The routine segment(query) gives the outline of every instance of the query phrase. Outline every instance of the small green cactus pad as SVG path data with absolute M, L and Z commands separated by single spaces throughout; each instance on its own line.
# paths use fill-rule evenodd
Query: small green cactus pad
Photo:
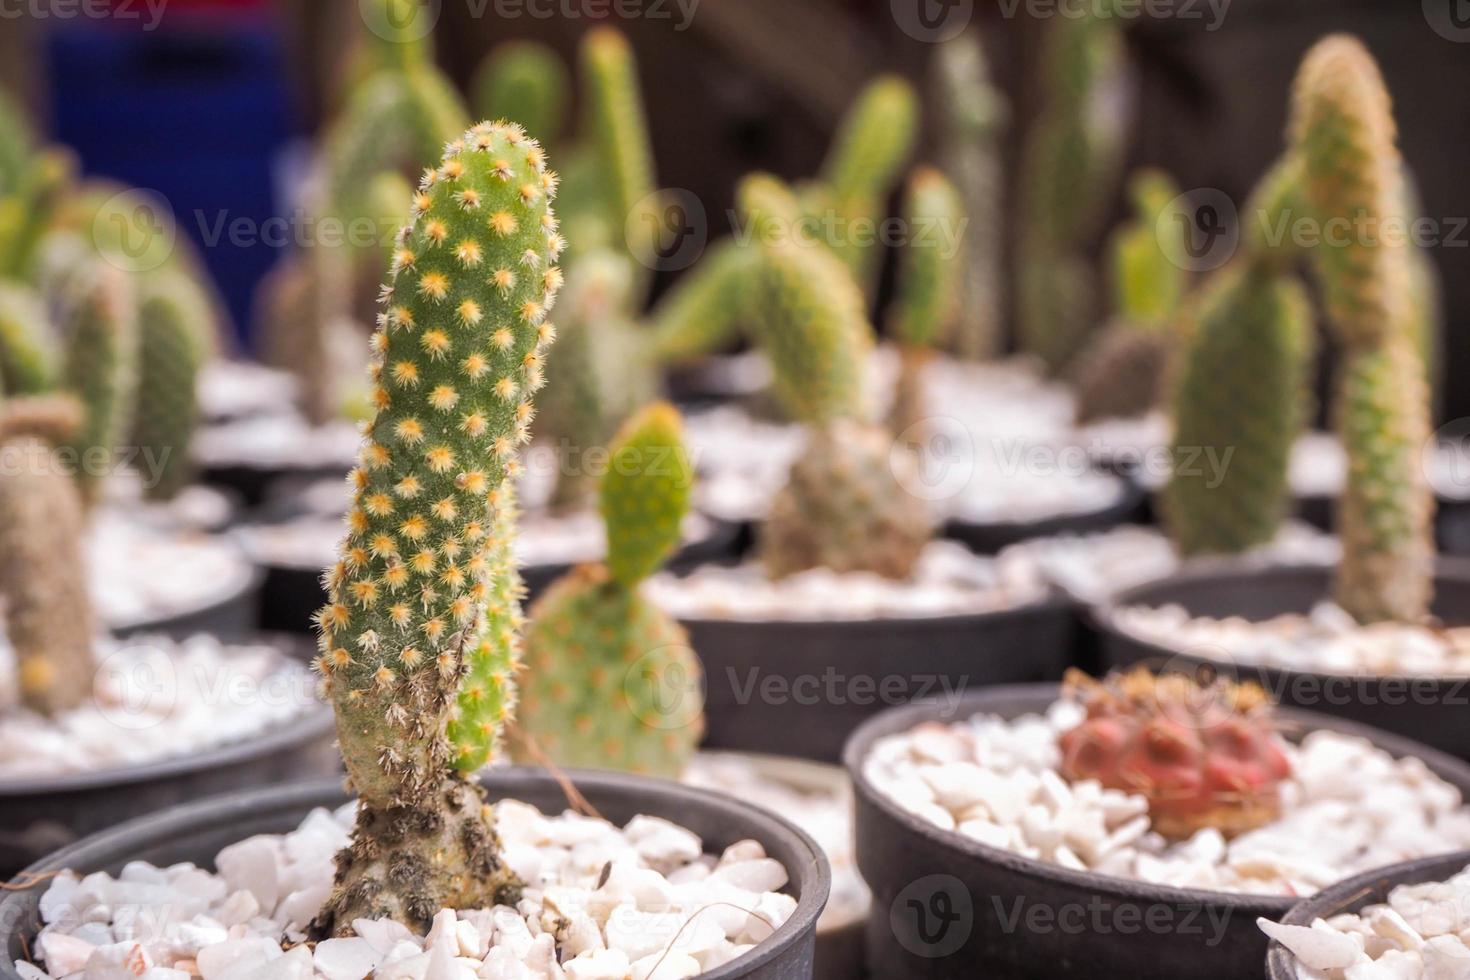
M 1397 329 L 1401 311 L 1396 306 L 1402 286 L 1395 273 L 1402 270 L 1404 245 L 1384 235 L 1384 221 L 1401 216 L 1401 168 L 1389 95 L 1374 59 L 1356 38 L 1334 34 L 1315 45 L 1303 61 L 1294 84 L 1291 126 L 1292 143 L 1303 167 L 1303 197 L 1322 226 L 1322 241 L 1310 251 L 1320 279 L 1330 322 L 1349 346 L 1376 344 Z
M 517 675 L 521 669 L 522 581 L 512 552 L 517 516 L 511 480 L 502 487 L 507 498 L 497 512 L 486 552 L 488 565 L 485 610 L 478 634 L 465 647 L 466 670 L 457 695 L 458 709 L 446 732 L 456 751 L 455 765 L 461 772 L 474 772 L 501 755 L 503 734 L 514 713 L 517 699 Z
M 1174 401 L 1176 428 L 1173 451 L 1175 472 L 1163 495 L 1164 512 L 1175 543 L 1183 554 L 1234 554 L 1273 540 L 1290 503 L 1287 467 L 1291 448 L 1303 429 L 1306 412 L 1305 381 L 1312 357 L 1312 319 L 1305 290 L 1296 280 L 1274 276 L 1247 261 L 1227 268 L 1213 278 L 1201 299 L 1188 350 L 1184 353 Z
M 630 589 L 656 571 L 680 543 L 683 521 L 688 511 L 695 476 L 682 437 L 682 419 L 670 404 L 659 402 L 647 407 L 624 424 L 610 450 L 608 470 L 601 480 L 600 503 L 608 537 L 608 566 L 612 579 Z
M 516 122 L 550 142 L 563 130 L 570 96 L 571 80 L 566 66 L 558 54 L 546 45 L 528 41 L 511 41 L 496 46 L 482 61 L 476 72 L 472 87 L 475 109 L 480 118 L 499 119 Z
M 817 424 L 841 417 L 865 417 L 869 410 L 865 394 L 865 363 L 873 341 L 862 295 L 841 262 L 827 249 L 803 242 L 791 235 L 767 236 L 764 230 L 798 212 L 793 198 L 774 177 L 755 175 L 742 182 L 739 193 L 740 205 L 762 244 L 763 254 L 755 301 L 757 337 L 774 366 L 776 394 L 793 420 Z
M 918 348 L 933 348 L 945 342 L 959 312 L 959 288 L 964 262 L 963 247 L 959 238 L 966 220 L 962 202 L 952 183 L 942 173 L 928 167 L 916 170 L 909 182 L 903 211 L 911 237 L 901 252 L 896 301 L 890 312 L 891 334 L 901 345 Z
M 916 462 L 907 448 L 895 452 L 892 438 L 882 429 L 842 419 L 813 431 L 806 449 L 793 465 L 788 485 L 777 495 L 761 535 L 761 556 L 768 574 L 776 580 L 812 568 L 824 567 L 837 572 L 869 571 L 892 579 L 907 579 L 930 537 L 933 525 L 926 503 L 905 489 L 904 479 L 917 479 Z
M 990 84 L 983 48 L 978 34 L 972 31 L 939 45 L 934 55 L 933 102 L 938 108 L 938 159 L 941 169 L 952 178 L 963 200 L 963 213 L 969 218 L 964 237 L 966 253 L 960 316 L 955 331 L 953 350 L 963 358 L 977 360 L 995 357 L 1004 345 L 1002 263 L 1005 187 L 1001 141 L 1008 111 L 1004 96 Z
M 1339 502 L 1338 527 L 1344 553 L 1337 580 L 1337 602 L 1360 622 L 1420 622 L 1427 616 L 1433 592 L 1434 556 L 1433 525 L 1434 502 L 1426 484 L 1421 455 L 1429 437 L 1426 411 L 1428 396 L 1423 364 L 1408 337 L 1378 348 L 1349 353 L 1341 369 L 1339 398 L 1335 407 L 1340 435 L 1351 450 L 1352 475 Z
M 19 436 L 0 446 L 0 454 L 15 457 L 0 485 L 0 551 L 6 558 L 0 565 L 0 596 L 4 601 L 5 630 L 16 655 L 21 702 L 27 708 L 51 717 L 83 704 L 91 695 L 94 670 L 92 647 L 94 626 L 86 580 L 87 565 L 82 551 L 83 509 L 76 485 L 52 452 L 51 443 L 32 436 Z
M 433 40 L 431 26 L 419 19 L 432 16 L 431 11 L 418 0 L 360 0 L 357 6 L 371 51 L 371 64 L 377 67 L 407 68 L 431 63 L 433 55 Z
M 686 362 L 733 347 L 750 319 L 748 304 L 750 283 L 759 276 L 760 250 L 728 238 L 713 245 L 697 265 L 690 269 L 656 305 L 650 315 L 655 355 L 663 363 Z
M 587 34 L 579 51 L 585 86 L 588 131 L 596 147 L 601 164 L 601 178 L 605 183 L 605 201 L 609 210 L 607 219 L 613 240 L 630 246 L 634 258 L 648 266 L 653 257 L 652 239 L 661 217 L 653 196 L 657 187 L 653 154 L 634 55 L 624 35 L 610 27 L 598 27 Z M 648 240 L 633 241 L 630 232 L 650 235 Z
M 668 778 L 678 777 L 698 745 L 703 729 L 701 669 L 683 626 L 639 593 L 616 582 L 603 564 L 581 566 L 557 582 L 532 606 L 525 642 L 527 667 L 517 722 L 524 739 L 511 745 L 517 761 L 540 763 L 548 760 L 559 767 L 609 768 Z
M 1305 216 L 1302 189 L 1303 176 L 1300 157 L 1288 152 L 1273 165 L 1256 185 L 1247 202 L 1242 223 L 1243 247 L 1253 260 L 1275 271 L 1288 271 L 1296 262 L 1302 252 L 1293 239 L 1292 226 Z
M 1097 332 L 1078 356 L 1073 370 L 1078 423 L 1083 425 L 1110 418 L 1127 418 L 1144 416 L 1157 407 L 1163 396 L 1174 345 L 1173 338 L 1160 331 L 1142 330 L 1129 322 L 1112 324 Z
M 885 199 L 896 184 L 913 150 L 919 127 L 919 99 L 911 84 L 899 76 L 885 75 L 870 83 L 858 97 L 842 121 L 822 171 L 822 177 L 835 199 L 880 201 Z
M 86 418 L 70 447 L 76 454 L 76 476 L 85 501 L 93 502 L 114 463 L 114 453 L 129 431 L 138 381 L 139 330 L 135 284 L 126 273 L 98 260 L 86 274 L 87 287 L 65 312 L 67 341 L 62 385 L 83 403 Z
M 1185 228 L 1175 223 L 1159 220 L 1167 207 L 1180 193 L 1172 178 L 1162 170 L 1144 169 L 1131 176 L 1129 189 L 1134 208 L 1134 219 L 1113 233 L 1109 249 L 1113 278 L 1113 299 L 1115 314 L 1126 323 L 1142 328 L 1164 329 L 1170 325 L 1182 299 L 1186 283 L 1185 270 L 1178 264 L 1186 254 L 1184 247 Z
M 15 193 L 8 195 L 0 193 L 0 275 L 15 279 L 27 279 L 33 271 L 36 252 L 45 234 L 56 218 L 66 193 L 71 189 L 78 163 L 70 150 L 49 148 L 35 156 L 23 174 L 20 184 Z
M 339 736 L 350 777 L 364 800 L 384 806 L 416 796 L 443 763 L 437 737 L 412 735 L 437 718 L 445 725 L 462 642 L 477 630 L 486 596 L 487 546 L 502 484 L 521 444 L 528 438 L 532 395 L 541 385 L 544 349 L 553 337 L 546 316 L 562 281 L 554 262 L 564 247 L 550 205 L 558 183 L 539 145 L 517 125 L 481 124 L 447 146 L 442 164 L 427 173 L 414 199 L 412 224 L 404 230 L 383 297 L 385 310 L 373 342 L 376 417 L 367 427 L 341 559 L 328 575 L 330 603 L 319 615 L 323 652 L 319 662 L 339 714 Z
M 177 269 L 165 268 L 143 278 L 139 290 L 139 377 L 132 432 L 132 445 L 143 455 L 142 460 L 153 480 L 144 489 L 150 499 L 171 499 L 188 481 L 192 473 L 189 447 L 198 419 L 197 382 L 212 333 L 212 312 L 208 296 L 191 277 Z
M 9 282 L 0 282 L 0 389 L 10 396 L 40 393 L 49 389 L 56 383 L 57 366 L 49 314 L 42 299 L 25 286 Z

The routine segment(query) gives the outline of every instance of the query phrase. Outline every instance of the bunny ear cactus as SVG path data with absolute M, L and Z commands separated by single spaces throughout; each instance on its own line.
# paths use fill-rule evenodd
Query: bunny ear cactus
M 149 499 L 169 500 L 187 483 L 192 474 L 189 446 L 199 415 L 197 396 L 198 375 L 209 350 L 212 313 L 208 296 L 190 276 L 180 270 L 165 268 L 142 278 L 139 288 L 139 378 L 132 430 L 132 446 L 148 456 L 157 468 L 155 481 L 145 489 Z
M 514 121 L 549 142 L 562 132 L 570 99 L 571 81 L 568 70 L 559 55 L 546 45 L 527 41 L 514 41 L 500 44 L 485 57 L 477 69 L 471 88 L 476 112 L 482 118 Z
M 1119 171 L 1123 125 L 1123 58 L 1121 34 L 1112 18 L 1093 13 L 1085 16 L 1052 18 L 1042 52 L 1043 91 L 1041 112 L 1027 139 L 1020 170 L 1023 217 L 1017 288 L 1018 328 L 1022 349 L 1040 358 L 1051 371 L 1060 371 L 1074 356 L 1091 326 L 1097 296 L 1092 274 L 1081 254 L 1097 232 Z
M 942 174 L 930 167 L 916 170 L 909 183 L 903 212 L 910 236 L 901 253 L 896 302 L 890 312 L 890 332 L 899 345 L 900 367 L 890 425 L 896 433 L 913 437 L 929 414 L 923 390 L 923 372 L 936 347 L 946 342 L 959 314 L 965 259 L 961 237 L 967 220 L 963 202 L 953 184 Z
M 519 754 L 535 762 L 532 746 L 560 766 L 606 768 L 677 778 L 695 750 L 703 730 L 699 680 L 701 668 L 682 626 L 641 594 L 639 584 L 659 568 L 678 545 L 694 477 L 683 442 L 679 415 L 671 406 L 657 402 L 630 419 L 616 437 L 601 488 L 601 505 L 608 536 L 607 563 L 580 567 L 553 585 L 531 610 L 526 649 L 529 672 L 518 724 L 530 742 Z
M 7 456 L 7 472 L 0 484 L 0 549 L 6 557 L 0 564 L 0 587 L 6 631 L 17 658 L 20 696 L 23 706 L 46 716 L 54 716 L 84 703 L 91 693 L 94 670 L 92 648 L 94 626 L 86 580 L 86 563 L 82 552 L 83 508 L 76 485 L 54 453 L 54 444 L 67 438 L 81 421 L 79 407 L 67 398 L 13 399 L 0 414 L 0 456 Z
M 963 201 L 963 213 L 969 218 L 964 237 L 966 255 L 961 290 L 961 311 L 952 346 L 959 356 L 973 361 L 998 356 L 1004 343 L 1002 321 L 1002 231 L 1004 224 L 1004 178 L 1001 142 L 1008 112 L 1004 96 L 990 84 L 980 36 L 971 31 L 936 47 L 933 74 L 934 102 L 939 110 L 939 161 L 942 169 L 954 180 Z
M 1338 508 L 1338 532 L 1344 549 L 1336 586 L 1338 602 L 1361 622 L 1416 622 L 1427 616 L 1433 589 L 1433 501 L 1419 458 L 1430 432 L 1428 384 L 1414 317 L 1412 258 L 1408 244 L 1389 230 L 1389 223 L 1404 218 L 1403 172 L 1389 96 L 1375 61 L 1357 38 L 1335 34 L 1318 43 L 1306 56 L 1295 81 L 1289 134 L 1302 165 L 1304 201 L 1325 232 L 1311 251 L 1331 325 L 1343 350 L 1334 414 L 1348 457 L 1348 482 Z M 1351 229 L 1346 236 L 1326 233 L 1334 227 Z
M 130 429 L 138 378 L 139 330 L 135 282 L 127 273 L 99 259 L 85 275 L 85 285 L 68 310 L 67 335 L 62 384 L 80 400 L 84 408 L 84 420 L 69 448 L 75 453 L 77 478 L 85 501 L 91 505 L 99 495 L 103 479 L 112 466 L 115 451 Z
M 860 291 L 838 258 L 825 248 L 774 232 L 797 213 L 794 197 L 773 177 L 758 175 L 745 179 L 740 189 L 740 203 L 761 245 L 762 257 L 754 303 L 760 340 L 774 368 L 776 393 L 792 417 L 810 428 L 810 445 L 793 467 L 788 485 L 778 494 L 761 536 L 761 554 L 768 574 L 778 579 L 813 567 L 825 567 L 838 571 L 868 570 L 894 578 L 907 577 L 932 531 L 925 503 L 905 490 L 901 481 L 917 463 L 906 448 L 895 451 L 889 434 L 868 422 L 869 402 L 864 389 L 867 357 L 873 340 Z
M 659 361 L 666 363 L 686 362 L 707 354 L 732 347 L 738 340 L 748 319 L 748 287 L 759 265 L 760 253 L 753 245 L 728 239 L 716 243 L 655 305 L 650 315 L 654 354 Z
M 459 708 L 461 682 L 476 670 L 466 653 L 486 629 L 488 597 L 514 587 L 489 580 L 508 529 L 491 536 L 507 499 L 501 489 L 529 432 L 533 393 L 543 384 L 543 360 L 553 332 L 545 320 L 562 280 L 555 263 L 564 247 L 551 206 L 558 182 L 540 146 L 517 125 L 482 123 L 447 145 L 441 164 L 424 175 L 383 292 L 383 312 L 373 342 L 376 416 L 367 426 L 340 560 L 327 573 L 329 603 L 318 616 L 322 652 L 317 662 L 336 713 L 338 738 L 349 778 L 361 801 L 352 845 L 339 856 L 335 888 L 311 930 L 316 937 L 348 934 L 355 919 L 388 917 L 422 931 L 439 909 L 514 904 L 518 883 L 501 858 L 483 792 L 457 769 L 457 750 L 446 733 Z

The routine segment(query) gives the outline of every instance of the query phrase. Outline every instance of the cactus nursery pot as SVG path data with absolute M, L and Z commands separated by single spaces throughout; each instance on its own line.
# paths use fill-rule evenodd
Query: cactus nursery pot
M 1205 561 L 1174 575 L 1124 591 L 1104 607 L 1095 608 L 1090 615 L 1101 635 L 1101 654 L 1105 668 L 1117 668 L 1139 663 L 1164 664 L 1180 669 L 1224 670 L 1262 685 L 1280 704 L 1332 715 L 1401 735 L 1455 756 L 1470 760 L 1470 733 L 1463 720 L 1470 703 L 1470 676 L 1441 676 L 1406 674 L 1343 674 L 1260 665 L 1230 658 L 1223 649 L 1212 647 L 1205 651 L 1174 648 L 1123 629 L 1109 611 L 1134 607 L 1180 606 L 1190 614 L 1217 618 L 1236 617 L 1257 621 L 1290 614 L 1306 614 L 1331 594 L 1333 569 L 1322 566 L 1243 567 Z M 1470 624 L 1470 561 L 1440 558 L 1435 583 L 1434 615 L 1449 627 Z
M 816 924 L 827 898 L 830 881 L 826 860 L 810 838 L 780 817 L 721 794 L 697 791 L 677 784 L 609 773 L 573 771 L 565 775 L 585 799 L 604 817 L 620 827 L 638 815 L 662 817 L 700 836 L 708 854 L 745 840 L 754 840 L 787 869 L 790 880 L 785 890 L 797 900 L 794 912 L 771 936 L 744 955 L 701 975 L 712 980 L 805 980 L 812 976 Z M 67 868 L 84 874 L 96 871 L 117 872 L 129 862 L 146 861 L 160 867 L 188 861 L 209 868 L 220 849 L 260 834 L 281 834 L 295 829 L 314 808 L 337 808 L 349 801 L 339 781 L 329 780 L 243 792 L 185 806 L 128 823 L 79 842 L 32 866 L 19 884 L 41 882 L 9 892 L 0 903 L 5 954 L 0 966 L 0 980 L 25 980 L 14 961 L 27 959 L 40 924 L 40 901 L 49 875 Z M 518 800 L 551 815 L 569 809 L 563 781 L 540 770 L 505 769 L 482 777 L 492 800 Z
M 1008 720 L 1044 712 L 1060 695 L 1055 684 L 995 688 L 966 697 L 957 714 L 944 714 L 932 705 L 896 709 L 869 721 L 850 738 L 844 758 L 855 785 L 858 863 L 875 897 L 867 929 L 868 968 L 874 980 L 964 980 L 981 975 L 1015 980 L 1111 977 L 1164 980 L 1187 976 L 1231 980 L 1262 976 L 1268 941 L 1255 924 L 1258 916 L 1278 920 L 1295 904 L 1296 898 L 1168 886 L 1090 872 L 1036 859 L 944 829 L 899 805 L 868 777 L 865 765 L 876 742 L 933 721 L 951 722 L 982 713 Z M 1470 793 L 1470 765 L 1412 742 L 1347 721 L 1284 709 L 1278 714 L 1284 725 L 1302 732 L 1327 730 L 1365 739 L 1393 757 L 1415 757 L 1463 794 Z
M 1146 495 L 1142 487 L 1127 475 L 1118 475 L 1118 494 L 1113 502 L 1090 511 L 1031 520 L 1006 520 L 983 522 L 952 518 L 946 521 L 943 528 L 944 536 L 961 542 L 978 554 L 995 554 L 1007 547 L 1030 539 L 1063 535 L 1083 535 L 1105 531 L 1138 518 L 1145 513 Z
M 1470 850 L 1406 862 L 1353 877 L 1322 891 L 1292 907 L 1280 923 L 1290 926 L 1309 927 L 1316 920 L 1357 912 L 1367 907 L 1386 903 L 1389 895 L 1395 888 L 1444 881 L 1461 873 L 1470 863 Z M 1268 980 L 1300 980 L 1299 964 L 1295 956 L 1277 941 L 1271 941 L 1267 958 L 1266 973 Z M 1463 909 L 1453 908 L 1451 922 L 1461 917 Z

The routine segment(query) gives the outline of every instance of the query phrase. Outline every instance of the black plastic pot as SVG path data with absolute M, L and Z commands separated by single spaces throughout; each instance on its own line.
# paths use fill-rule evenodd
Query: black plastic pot
M 327 601 L 327 594 L 322 582 L 322 568 L 269 563 L 265 568 L 256 606 L 252 611 L 261 629 L 273 632 L 296 633 L 314 633 L 313 618 Z M 684 573 L 702 564 L 732 560 L 736 555 L 739 527 L 709 519 L 711 533 L 705 538 L 687 543 L 671 559 L 668 566 L 674 573 Z M 525 603 L 531 603 L 554 582 L 569 572 L 575 566 L 565 563 L 522 566 L 520 570 L 526 589 Z
M 334 465 L 325 465 L 318 467 L 281 467 L 235 464 L 231 465 L 215 465 L 201 468 L 200 481 L 225 488 L 237 494 L 248 507 L 257 507 L 268 498 L 270 488 L 279 481 L 293 479 L 310 481 L 337 478 L 345 479 L 349 467 Z
M 1112 503 L 1095 511 L 1028 521 L 1008 521 L 981 523 L 956 520 L 946 521 L 943 531 L 944 536 L 961 542 L 978 554 L 992 555 L 1009 546 L 1030 539 L 1066 534 L 1080 535 L 1105 531 L 1118 525 L 1137 520 L 1144 512 L 1145 494 L 1142 488 L 1127 476 L 1119 475 L 1119 495 Z
M 752 362 L 750 355 L 734 355 L 722 354 L 703 357 L 666 368 L 664 380 L 665 393 L 674 401 L 681 404 L 706 404 L 749 399 L 758 395 L 769 383 L 770 371 L 761 364 Z
M 587 801 L 608 819 L 620 826 L 641 813 L 668 818 L 697 834 L 714 854 L 739 840 L 754 839 L 787 868 L 798 906 L 792 917 L 767 940 L 744 957 L 702 975 L 705 980 L 806 980 L 811 977 L 816 922 L 828 897 L 831 876 L 825 858 L 811 839 L 780 817 L 719 794 L 696 791 L 676 784 L 617 774 L 574 771 L 567 774 Z M 36 876 L 68 868 L 85 873 L 102 870 L 116 872 L 129 861 L 148 861 L 161 866 L 187 861 L 209 868 L 218 850 L 254 835 L 290 832 L 316 807 L 337 807 L 349 800 L 337 781 L 318 781 L 301 785 L 257 790 L 185 806 L 104 832 L 57 853 L 27 870 Z M 21 980 L 12 963 L 26 957 L 25 941 L 39 929 L 38 902 L 47 885 L 43 883 L 0 899 L 0 929 L 4 929 L 5 955 L 0 965 L 0 980 Z M 540 770 L 508 769 L 485 775 L 484 782 L 494 799 L 515 798 L 552 813 L 567 809 L 567 799 L 558 780 Z
M 1078 622 L 1069 600 L 1053 598 L 999 612 L 926 618 L 841 621 L 780 621 L 682 620 L 705 668 L 707 748 L 793 756 L 831 762 L 840 761 L 846 737 L 868 718 L 898 704 L 949 704 L 965 692 L 990 685 L 1056 680 L 1076 662 Z
M 1227 662 L 1223 651 L 1179 651 L 1138 638 L 1119 630 L 1102 609 L 1092 615 L 1102 636 L 1101 651 L 1105 667 L 1120 667 L 1140 663 L 1170 664 L 1171 669 L 1192 670 L 1201 666 L 1223 669 L 1261 684 L 1283 705 L 1331 714 L 1410 738 L 1462 758 L 1470 759 L 1470 727 L 1464 723 L 1470 704 L 1470 678 L 1357 675 L 1336 675 Z M 1111 600 L 1114 607 L 1180 605 L 1194 615 L 1262 620 L 1289 613 L 1305 613 L 1331 593 L 1332 568 L 1321 566 L 1244 567 L 1231 562 L 1204 562 L 1164 579 L 1126 590 Z M 1449 625 L 1470 623 L 1470 560 L 1440 559 L 1433 613 Z
M 243 741 L 133 767 L 17 780 L 0 780 L 0 878 L 6 878 L 50 852 L 96 832 L 131 819 L 214 794 L 338 772 L 340 763 L 334 746 L 334 726 L 330 709 L 324 704 L 287 723 Z
M 1055 684 L 990 689 L 968 697 L 954 714 L 929 705 L 895 710 L 867 723 L 849 740 L 844 759 L 855 784 L 858 863 L 875 896 L 867 933 L 868 967 L 874 980 L 964 980 L 991 976 L 1017 980 L 1124 978 L 1131 980 L 1177 980 L 1181 977 L 1235 980 L 1261 976 L 1268 941 L 1255 925 L 1256 917 L 1281 918 L 1293 904 L 1293 899 L 1167 887 L 1072 870 L 989 846 L 938 827 L 910 813 L 876 790 L 864 774 L 864 763 L 874 742 L 927 721 L 956 721 L 981 712 L 1009 718 L 1043 711 L 1060 696 Z M 1288 731 L 1328 729 L 1366 738 L 1395 756 L 1417 756 L 1433 771 L 1470 796 L 1470 765 L 1399 737 L 1337 719 L 1286 709 L 1279 714 Z
M 1389 892 L 1400 885 L 1413 885 L 1447 880 L 1470 866 L 1470 850 L 1407 862 L 1347 879 L 1295 905 L 1281 921 L 1289 925 L 1308 927 L 1318 918 L 1326 919 L 1336 915 L 1357 912 L 1365 907 L 1386 902 Z M 1297 962 L 1294 956 L 1277 942 L 1271 941 L 1267 958 L 1267 975 L 1270 980 L 1298 980 Z M 1458 908 L 1453 911 L 1458 916 L 1464 911 Z
M 129 622 L 109 624 L 110 631 L 116 636 L 123 637 L 145 634 L 160 634 L 181 638 L 200 633 L 220 635 L 244 635 L 257 629 L 260 594 L 265 581 L 265 570 L 252 566 L 249 574 L 232 589 L 209 603 L 168 616 L 150 618 Z

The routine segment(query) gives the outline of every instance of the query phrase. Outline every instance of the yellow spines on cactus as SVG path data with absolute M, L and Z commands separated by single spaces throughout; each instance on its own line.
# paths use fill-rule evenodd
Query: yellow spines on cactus
M 563 129 L 571 85 L 569 72 L 559 55 L 546 45 L 529 41 L 510 41 L 498 45 L 485 56 L 476 71 L 472 86 L 475 110 L 482 118 L 503 119 L 515 122 L 540 135 L 543 141 L 552 142 Z
M 539 751 L 558 765 L 608 768 L 677 777 L 697 745 L 702 729 L 699 665 L 681 625 L 640 593 L 639 584 L 662 564 L 679 541 L 693 480 L 677 410 L 658 402 L 629 419 L 614 442 L 601 488 L 602 510 L 608 533 L 608 562 L 578 568 L 554 584 L 532 607 L 526 639 L 527 679 L 518 723 L 528 742 L 515 753 L 536 762 Z
M 764 251 L 754 301 L 759 312 L 754 318 L 757 335 L 774 368 L 776 393 L 792 419 L 815 424 L 842 417 L 865 417 L 869 410 L 864 389 L 865 363 L 873 342 L 862 295 L 845 267 L 830 251 L 818 245 L 801 241 L 790 224 L 801 213 L 789 191 L 774 177 L 758 174 L 744 179 L 739 190 L 739 203 Z
M 1292 143 L 1303 167 L 1303 196 L 1323 231 L 1312 251 L 1331 325 L 1349 346 L 1375 344 L 1395 332 L 1402 322 L 1404 251 L 1403 233 L 1385 235 L 1385 222 L 1401 217 L 1401 166 L 1389 96 L 1376 62 L 1357 38 L 1334 34 L 1315 45 L 1304 59 L 1294 84 L 1291 129 Z
M 62 384 L 82 402 L 86 417 L 70 447 L 76 457 L 76 476 L 86 502 L 93 503 L 113 465 L 115 451 L 130 430 L 137 380 L 139 333 L 135 284 L 129 275 L 101 260 L 84 274 L 81 293 L 73 298 L 66 314 L 69 323 Z
M 330 602 L 319 614 L 322 653 L 317 661 L 337 716 L 337 734 L 348 774 L 361 802 L 352 848 L 339 858 L 337 886 L 311 930 L 317 937 L 345 932 L 355 918 L 387 916 L 419 929 L 442 907 L 472 908 L 513 897 L 514 877 L 501 861 L 480 790 L 457 773 L 455 751 L 446 734 L 467 665 L 463 655 L 485 620 L 498 509 L 509 502 L 501 488 L 530 429 L 533 393 L 543 384 L 543 355 L 554 334 L 546 319 L 562 280 L 556 261 L 564 246 L 551 205 L 558 184 L 541 147 L 517 125 L 482 123 L 447 145 L 441 164 L 425 173 L 383 291 L 383 312 L 372 344 L 375 417 L 366 427 L 340 559 L 326 575 Z
M 653 195 L 657 187 L 654 160 L 633 51 L 624 36 L 614 28 L 603 26 L 588 32 L 581 46 L 580 63 L 584 75 L 588 133 L 595 146 L 601 164 L 608 224 L 615 241 L 625 242 L 644 271 L 652 267 L 654 257 L 653 246 L 660 217 Z
M 91 694 L 94 668 L 92 653 L 94 623 L 88 593 L 85 559 L 82 550 L 84 515 L 77 487 L 52 451 L 56 439 L 81 420 L 75 404 L 53 399 L 18 399 L 0 413 L 0 455 L 6 456 L 7 472 L 0 484 L 0 571 L 0 588 L 7 636 L 16 656 L 21 703 L 27 708 L 50 716 L 81 705 Z
M 177 269 L 165 268 L 143 277 L 139 285 L 139 378 L 132 429 L 132 447 L 146 456 L 144 460 L 155 480 L 144 489 L 151 499 L 170 499 L 186 484 L 191 474 L 190 445 L 199 414 L 197 399 L 198 374 L 210 347 L 212 314 L 208 296 L 190 276 Z
M 681 416 L 671 405 L 659 402 L 648 407 L 625 423 L 612 445 L 607 472 L 600 484 L 600 507 L 608 537 L 607 564 L 613 579 L 626 587 L 632 588 L 659 568 L 680 543 L 683 520 L 689 509 L 694 474 L 683 444 Z

